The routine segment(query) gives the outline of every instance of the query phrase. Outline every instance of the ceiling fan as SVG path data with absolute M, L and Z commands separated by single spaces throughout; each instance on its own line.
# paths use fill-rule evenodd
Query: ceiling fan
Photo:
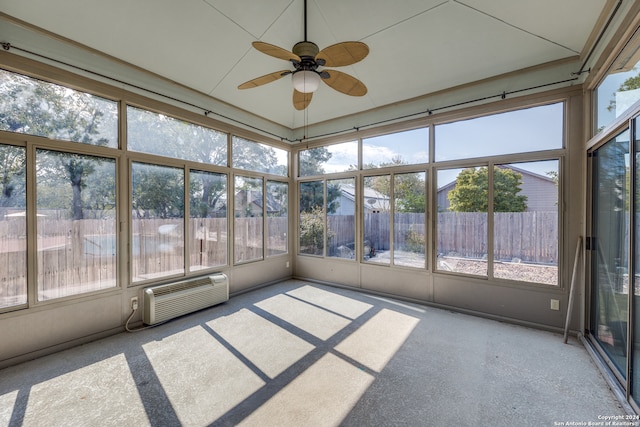
M 277 71 L 248 81 L 238 86 L 238 89 L 247 89 L 257 87 L 277 80 L 287 75 L 292 75 L 294 89 L 293 96 L 293 105 L 296 110 L 304 110 L 310 104 L 313 94 L 318 88 L 321 81 L 337 91 L 350 96 L 364 96 L 367 92 L 367 88 L 361 81 L 350 75 L 336 70 L 328 69 L 317 70 L 321 67 L 339 67 L 351 65 L 360 61 L 368 55 L 369 49 L 365 43 L 353 41 L 342 42 L 332 45 L 320 50 L 316 44 L 307 40 L 307 1 L 304 0 L 304 41 L 299 42 L 294 45 L 291 52 L 280 47 L 265 42 L 255 41 L 252 44 L 254 48 L 263 53 L 273 57 L 291 62 L 295 69 Z

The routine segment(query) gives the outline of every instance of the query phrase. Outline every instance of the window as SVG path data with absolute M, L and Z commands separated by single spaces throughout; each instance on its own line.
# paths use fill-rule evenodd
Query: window
M 362 143 L 363 157 L 363 169 L 410 164 L 428 163 L 429 159 L 428 149 L 429 147 L 429 128 L 421 128 L 412 130 L 363 139 Z
M 184 169 L 133 162 L 132 167 L 132 190 L 131 201 L 132 207 L 131 254 L 132 258 L 131 267 L 132 281 L 135 282 L 184 273 L 184 228 L 185 224 L 184 215 Z
M 636 101 L 640 100 L 640 61 L 635 63 L 631 63 L 629 67 L 623 67 L 617 70 L 612 70 L 598 86 L 595 90 L 595 100 L 596 132 L 598 132 L 628 110 Z
M 426 240 L 426 172 L 421 172 L 394 174 L 393 198 L 394 202 L 394 218 L 393 263 L 400 266 L 425 268 Z
M 300 253 L 314 255 L 350 259 L 355 259 L 355 207 L 356 201 L 355 178 L 347 178 L 322 181 L 300 182 L 299 198 L 300 202 L 300 227 L 299 231 L 300 245 Z
M 348 179 L 331 180 L 327 180 L 327 256 L 340 258 L 355 259 L 355 204 L 356 200 L 355 195 L 355 178 L 346 178 Z
M 116 102 L 61 86 L 6 71 L 0 69 L 0 109 L 3 113 L 0 117 L 0 130 L 45 137 L 49 138 L 114 148 L 118 147 L 117 131 L 118 115 Z
M 267 194 L 266 199 L 267 213 L 267 219 L 266 223 L 267 229 L 267 242 L 266 246 L 267 252 L 267 256 L 271 256 L 288 253 L 288 184 L 275 181 L 267 181 Z
M 120 119 L 118 102 L 0 69 L 0 133 L 24 134 L 9 136 L 11 142 L 0 143 L 0 312 L 28 306 L 29 302 L 49 301 L 80 294 L 115 288 L 121 275 L 120 266 L 125 267 L 133 285 L 202 272 L 229 265 L 231 258 L 228 252 L 233 238 L 233 262 L 241 263 L 289 253 L 289 223 L 288 150 L 245 139 L 193 123 L 133 106 L 126 106 L 126 140 L 119 144 Z M 119 200 L 125 200 L 130 221 L 129 235 L 120 234 Z M 34 210 L 27 209 L 27 180 L 32 177 Z M 231 166 L 251 171 L 252 177 L 235 176 L 230 183 Z M 28 261 L 34 261 L 33 275 L 27 275 Z M 118 252 L 126 247 L 128 260 Z M 257 174 L 270 174 L 270 180 Z
M 320 147 L 299 151 L 300 176 L 310 176 L 321 175 L 327 173 L 336 173 L 356 169 L 358 168 L 358 142 L 354 141 Z
M 364 178 L 363 198 L 364 230 L 364 247 L 363 257 L 365 261 L 381 264 L 425 268 L 426 242 L 426 172 L 412 172 L 386 175 L 368 176 Z
M 325 229 L 325 208 L 324 185 L 323 181 L 300 182 L 299 193 L 299 209 L 300 213 L 299 222 L 299 252 L 302 254 L 317 255 L 324 256 Z
M 438 170 L 437 175 L 437 182 L 438 186 L 437 195 L 438 202 L 436 247 L 437 255 L 436 269 L 442 271 L 449 271 L 483 276 L 487 276 L 488 227 L 488 173 L 486 166 L 461 169 Z
M 233 159 L 232 163 L 233 167 L 246 170 L 267 173 L 282 176 L 288 176 L 288 151 L 235 136 L 233 136 L 233 143 L 232 147 Z
M 0 311 L 4 308 L 27 304 L 27 262 L 26 215 L 26 160 L 24 148 L 7 145 L 0 145 L 0 174 L 3 178 L 0 182 L 0 269 L 3 273 L 2 281 L 0 285 Z
M 391 236 L 390 232 L 391 220 L 391 191 L 390 184 L 392 175 L 364 176 L 363 201 L 364 228 L 363 260 L 382 264 L 390 264 L 390 256 Z
M 227 238 L 228 234 L 227 219 L 227 175 L 223 174 L 191 170 L 189 174 L 190 202 L 189 241 L 190 271 L 195 271 L 220 266 L 227 264 Z
M 127 146 L 129 150 L 204 163 L 223 166 L 227 166 L 227 134 L 160 114 L 133 107 L 127 106 Z
M 235 240 L 234 257 L 235 262 L 238 263 L 256 260 L 263 258 L 263 204 L 263 178 L 255 178 L 235 176 L 235 212 L 234 235 Z
M 497 114 L 435 126 L 435 161 L 442 161 L 483 157 L 525 152 L 530 152 L 563 148 L 563 103 L 557 103 Z
M 519 281 L 558 285 L 558 160 L 497 165 L 494 169 L 493 178 L 494 254 L 493 275 L 497 278 Z
M 116 220 L 116 169 L 114 160 L 110 159 L 38 149 L 36 153 L 37 240 L 37 276 L 38 300 L 43 301 L 112 287 L 116 287 L 116 249 L 117 245 Z

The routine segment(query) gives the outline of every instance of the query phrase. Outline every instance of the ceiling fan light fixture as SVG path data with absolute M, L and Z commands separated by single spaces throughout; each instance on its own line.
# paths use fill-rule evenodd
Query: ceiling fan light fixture
M 321 78 L 319 74 L 314 71 L 306 70 L 301 70 L 293 73 L 292 78 L 293 85 L 296 90 L 303 93 L 310 93 L 315 92 L 318 88 L 320 84 Z
M 277 71 L 248 81 L 239 85 L 238 89 L 246 89 L 258 87 L 274 81 L 291 74 L 294 88 L 292 100 L 294 108 L 299 111 L 306 109 L 311 101 L 313 92 L 317 91 L 321 81 L 336 91 L 351 96 L 364 96 L 367 92 L 366 86 L 358 79 L 346 73 L 331 69 L 317 71 L 318 67 L 340 67 L 352 65 L 364 59 L 369 54 L 369 48 L 365 43 L 356 41 L 339 42 L 320 50 L 316 44 L 307 40 L 307 0 L 304 0 L 304 41 L 296 43 L 290 51 L 275 45 L 260 41 L 252 41 L 252 46 L 257 50 L 269 56 L 289 62 L 295 69 Z

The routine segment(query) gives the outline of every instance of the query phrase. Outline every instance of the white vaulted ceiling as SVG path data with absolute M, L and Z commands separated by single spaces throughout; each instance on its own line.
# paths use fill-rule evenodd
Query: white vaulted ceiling
M 362 62 L 339 69 L 363 81 L 369 88 L 364 97 L 348 97 L 323 84 L 315 94 L 307 112 L 296 111 L 292 105 L 292 86 L 288 76 L 267 85 L 243 91 L 236 89 L 240 83 L 271 72 L 291 68 L 291 64 L 259 52 L 251 47 L 251 41 L 260 40 L 290 50 L 295 43 L 304 39 L 303 0 L 54 0 L 0 0 L 0 10 L 7 15 L 149 71 L 291 130 L 300 127 L 305 119 L 310 123 L 322 122 L 396 104 L 406 100 L 541 64 L 582 55 L 607 1 L 599 0 L 308 0 L 308 39 L 322 48 L 341 41 L 362 41 L 370 47 L 370 53 Z M 18 45 L 23 41 L 5 40 L 12 35 L 0 29 L 0 40 Z

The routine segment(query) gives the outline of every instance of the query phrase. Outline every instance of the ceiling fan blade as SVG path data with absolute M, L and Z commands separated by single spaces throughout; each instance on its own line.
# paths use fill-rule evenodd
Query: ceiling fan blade
M 352 96 L 364 96 L 367 92 L 367 87 L 359 80 L 345 73 L 334 70 L 323 70 L 321 77 L 323 82 L 337 91 Z M 324 78 L 324 73 L 328 73 L 328 77 Z
M 326 47 L 319 52 L 315 59 L 320 62 L 325 61 L 321 65 L 331 67 L 347 66 L 358 62 L 365 58 L 369 52 L 368 46 L 365 43 L 349 41 L 351 42 L 342 42 Z
M 255 41 L 251 43 L 255 49 L 270 56 L 288 61 L 296 61 L 300 62 L 301 58 L 297 55 L 287 50 L 277 46 L 263 42 Z
M 294 89 L 293 98 L 293 104 L 295 109 L 300 111 L 305 109 L 310 104 L 312 97 L 313 93 L 306 93 L 300 92 Z
M 251 80 L 244 83 L 238 86 L 238 89 L 247 89 L 257 87 L 277 80 L 287 75 L 292 73 L 288 70 L 282 70 L 280 71 L 274 72 Z

